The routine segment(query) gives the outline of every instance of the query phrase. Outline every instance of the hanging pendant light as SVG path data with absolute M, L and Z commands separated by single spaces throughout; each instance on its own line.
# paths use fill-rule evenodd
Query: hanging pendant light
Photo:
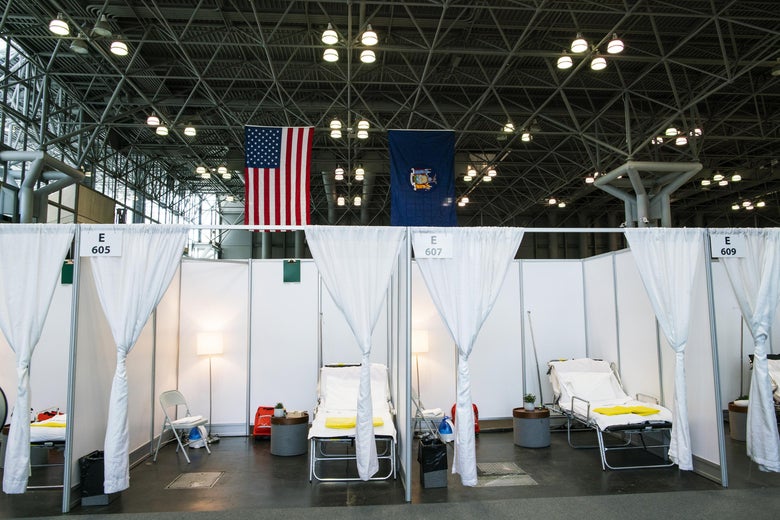
M 190 125 L 189 125 L 184 128 L 183 134 L 187 136 L 192 137 L 196 136 L 197 132 L 194 126 Z
M 355 196 L 353 200 L 353 205 L 356 206 L 361 206 L 362 204 L 362 197 L 360 196 Z
M 576 38 L 573 40 L 570 48 L 572 52 L 576 53 L 580 53 L 585 52 L 588 48 L 588 43 L 583 37 L 581 33 L 577 33 Z
M 321 40 L 324 44 L 329 45 L 335 45 L 338 41 L 338 36 L 336 32 L 333 28 L 331 23 L 328 23 L 326 30 L 322 32 Z
M 196 167 L 195 171 L 197 175 L 202 175 L 206 173 L 206 171 L 207 171 L 205 167 L 201 165 Z
M 343 196 L 338 196 L 337 199 L 337 205 L 340 206 L 344 206 L 345 204 L 345 197 Z
M 558 58 L 557 63 L 557 68 L 564 70 L 573 67 L 573 61 L 571 57 L 564 51 L 562 55 Z
M 326 48 L 323 53 L 323 59 L 327 62 L 334 62 L 338 61 L 339 57 L 338 52 L 336 49 L 332 48 Z
M 368 24 L 366 29 L 363 33 L 361 38 L 361 42 L 363 45 L 370 46 L 376 45 L 378 42 L 378 37 L 375 31 L 374 32 L 370 24 Z
M 358 166 L 355 171 L 355 180 L 357 181 L 361 181 L 364 179 L 365 171 L 363 167 L 362 166 Z
M 162 136 L 167 136 L 169 132 L 169 131 L 167 127 L 160 125 L 162 126 L 157 126 L 155 130 L 156 134 Z
M 360 119 L 357 124 L 357 128 L 360 130 L 368 130 L 370 127 L 370 123 L 366 120 L 364 119 Z
M 516 130 L 514 125 L 511 121 L 507 121 L 509 122 L 505 123 L 502 129 L 504 133 L 512 133 Z
M 92 31 L 94 35 L 102 37 L 108 37 L 112 36 L 112 31 L 108 23 L 106 15 L 101 15 L 100 19 L 96 23 Z
M 342 133 L 341 130 L 331 130 L 330 136 L 335 139 L 339 139 L 342 137 Z
M 624 45 L 623 41 L 619 38 L 616 33 L 613 33 L 613 37 L 608 44 L 607 48 L 607 52 L 611 54 L 616 54 L 621 53 L 624 49 Z
M 607 65 L 606 59 L 604 57 L 597 54 L 592 60 L 590 65 L 591 69 L 595 71 L 599 71 L 605 69 Z
M 120 40 L 116 40 L 111 43 L 110 48 L 111 53 L 118 56 L 125 56 L 130 52 L 126 43 Z
M 358 139 L 367 139 L 369 135 L 367 130 L 358 130 L 358 131 L 356 135 Z
M 497 174 L 497 172 L 495 168 L 493 167 L 489 167 L 487 171 L 487 175 L 490 177 L 495 177 Z
M 340 165 L 334 170 L 335 180 L 339 181 L 344 179 L 344 170 Z
M 332 119 L 329 125 L 330 129 L 335 130 L 339 130 L 342 128 L 342 124 L 340 120 L 336 118 Z
M 89 49 L 86 41 L 81 37 L 73 40 L 70 45 L 70 49 L 73 53 L 84 55 L 89 53 Z
M 70 31 L 68 23 L 64 20 L 61 13 L 58 13 L 57 17 L 51 20 L 49 24 L 49 30 L 54 34 L 60 36 L 65 36 L 69 35 Z
M 151 114 L 146 120 L 146 124 L 150 126 L 159 126 L 160 124 L 160 119 L 155 114 Z
M 366 49 L 361 52 L 360 57 L 360 61 L 363 63 L 370 64 L 376 62 L 376 56 L 373 50 L 369 49 Z

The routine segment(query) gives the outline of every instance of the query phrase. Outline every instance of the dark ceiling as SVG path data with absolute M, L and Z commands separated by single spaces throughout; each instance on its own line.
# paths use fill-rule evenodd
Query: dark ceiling
M 243 199 L 242 178 L 201 180 L 194 175 L 197 164 L 243 171 L 243 125 L 310 125 L 315 127 L 311 188 L 312 223 L 388 224 L 390 210 L 387 129 L 453 129 L 456 133 L 456 196 L 469 195 L 469 205 L 457 209 L 460 225 L 609 226 L 623 221 L 623 202 L 583 181 L 590 174 L 612 170 L 629 161 L 700 162 L 704 168 L 671 196 L 674 225 L 747 226 L 780 226 L 780 68 L 780 11 L 776 0 L 588 1 L 453 0 L 449 1 L 199 1 L 113 0 L 92 4 L 71 0 L 10 0 L 3 14 L 0 29 L 46 69 L 50 77 L 82 107 L 82 121 L 62 131 L 84 136 L 98 127 L 106 131 L 112 150 L 139 156 L 197 193 L 232 193 Z M 361 116 L 371 123 L 368 139 L 331 139 L 327 125 L 334 116 L 353 124 Z M 129 55 L 120 58 L 108 52 L 109 39 L 91 32 L 100 15 L 105 14 L 112 31 L 129 43 Z M 359 36 L 369 22 L 379 37 L 376 64 L 361 64 Z M 572 56 L 573 68 L 559 71 L 555 62 L 579 31 L 590 43 L 590 51 Z M 324 63 L 321 34 L 329 22 L 339 34 L 339 62 Z M 461 180 L 469 163 L 479 169 L 497 163 L 498 175 L 490 182 Z M 353 167 L 366 167 L 366 181 L 333 181 L 335 166 Z M 650 143 L 671 125 L 689 138 L 686 145 Z M 60 12 L 73 29 L 64 40 L 47 31 L 48 21 Z M 144 121 L 154 111 L 172 131 L 162 139 Z M 363 207 L 335 207 L 335 195 L 363 195 Z M 723 186 L 700 186 L 718 172 L 729 178 L 737 172 L 743 180 Z M 82 56 L 68 49 L 78 27 L 90 51 Z M 733 212 L 731 205 L 746 199 L 766 201 L 766 207 Z M 626 43 L 618 56 L 605 53 L 614 33 Z M 607 69 L 591 71 L 590 60 L 597 53 L 607 56 Z M 189 122 L 197 128 L 197 137 L 185 137 L 181 131 Z M 516 133 L 501 132 L 507 120 L 515 123 Z M 564 209 L 546 202 L 550 196 L 567 203 Z M 533 141 L 521 141 L 522 129 L 531 129 Z

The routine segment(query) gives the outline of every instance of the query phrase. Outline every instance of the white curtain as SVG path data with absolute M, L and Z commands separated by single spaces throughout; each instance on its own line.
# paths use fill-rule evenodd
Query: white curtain
M 122 235 L 122 256 L 91 258 L 91 265 L 98 295 L 116 345 L 117 353 L 117 363 L 112 385 L 107 426 L 104 444 L 104 493 L 113 493 L 129 488 L 128 384 L 126 366 L 126 359 L 151 314 L 169 285 L 180 263 L 189 227 L 177 225 L 138 225 L 88 226 L 84 225 L 82 231 L 93 229 Z
M 416 260 L 429 292 L 458 349 L 458 362 L 455 431 L 455 452 L 453 464 L 453 473 L 459 473 L 464 486 L 477 486 L 474 420 L 468 359 L 482 324 L 491 311 L 512 261 L 523 237 L 523 230 L 518 228 L 476 228 L 412 228 L 413 244 L 415 234 L 435 232 L 440 235 L 452 235 L 452 258 L 420 258 Z
M 771 382 L 767 366 L 767 341 L 780 297 L 780 229 L 750 229 L 716 230 L 712 234 L 743 235 L 745 239 L 745 257 L 721 259 L 739 304 L 743 317 L 749 328 L 754 340 L 754 352 L 746 433 L 747 452 L 749 457 L 756 462 L 763 471 L 780 472 L 780 444 L 773 402 Z
M 363 227 L 307 226 L 305 230 L 307 241 L 316 265 L 331 296 L 347 321 L 357 341 L 362 353 L 361 369 L 357 408 L 356 441 L 356 454 L 358 474 L 362 480 L 369 480 L 379 469 L 374 435 L 370 377 L 371 337 L 394 270 L 405 233 L 405 228 L 393 227 Z
M 14 224 L 0 225 L 0 327 L 11 348 L 15 352 L 17 379 L 17 395 L 9 429 L 4 466 L 3 491 L 10 494 L 25 493 L 28 481 L 30 446 L 30 364 L 33 352 L 39 340 L 65 257 L 73 239 L 75 225 Z
M 693 470 L 687 407 L 685 368 L 685 349 L 687 343 L 694 278 L 702 258 L 704 231 L 700 229 L 668 228 L 638 228 L 625 230 L 625 234 L 659 324 L 669 344 L 675 353 L 674 410 L 669 457 L 682 470 Z

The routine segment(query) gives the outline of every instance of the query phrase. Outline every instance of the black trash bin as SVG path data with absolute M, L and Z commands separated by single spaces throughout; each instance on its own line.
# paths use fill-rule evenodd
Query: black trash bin
M 420 465 L 420 480 L 423 488 L 428 488 L 447 487 L 447 472 L 448 468 L 447 457 L 447 446 L 440 439 L 433 437 L 422 437 L 418 445 L 418 454 L 417 458 Z
M 81 493 L 82 497 L 100 495 L 104 495 L 103 481 L 104 483 L 104 451 L 96 450 L 81 458 L 79 462 L 80 466 L 81 488 Z
M 80 458 L 79 460 L 81 483 L 81 506 L 106 505 L 118 496 L 118 492 L 107 496 L 104 492 L 104 451 L 96 450 Z

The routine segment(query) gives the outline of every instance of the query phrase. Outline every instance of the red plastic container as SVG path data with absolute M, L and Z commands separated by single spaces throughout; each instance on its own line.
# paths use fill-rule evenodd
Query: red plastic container
M 472 403 L 473 408 L 474 420 L 475 430 L 475 434 L 479 434 L 480 430 L 479 423 L 479 417 L 478 408 L 476 404 Z M 451 410 L 451 414 L 453 422 L 454 423 L 456 419 L 455 414 L 456 416 L 456 404 L 453 404 Z
M 271 433 L 271 418 L 274 412 L 274 408 L 269 406 L 259 406 L 256 412 L 254 423 L 253 432 L 254 437 L 270 437 Z

